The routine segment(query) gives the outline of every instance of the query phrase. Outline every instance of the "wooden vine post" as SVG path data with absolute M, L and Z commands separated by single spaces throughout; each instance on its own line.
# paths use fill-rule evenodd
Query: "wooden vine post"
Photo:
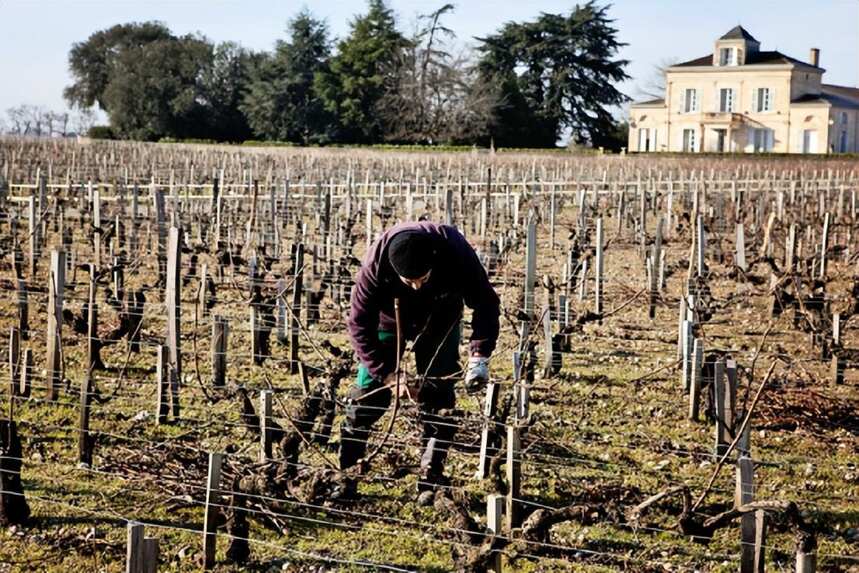
M 663 219 L 660 218 L 657 225 L 655 239 L 652 245 L 651 254 L 648 260 L 649 275 L 648 288 L 649 292 L 648 309 L 648 315 L 650 319 L 655 319 L 656 305 L 659 297 L 660 283 L 660 274 L 659 269 L 662 258 L 663 226 Z
M 506 478 L 507 484 L 506 523 L 508 533 L 519 526 L 521 521 L 520 497 L 521 493 L 521 461 L 520 426 L 528 421 L 530 385 L 532 373 L 528 372 L 534 362 L 531 356 L 532 348 L 529 339 L 534 320 L 537 252 L 536 221 L 531 217 L 528 223 L 526 246 L 524 303 L 524 318 L 520 327 L 520 336 L 519 351 L 514 354 L 514 370 L 515 412 L 513 422 L 507 426 L 506 447 Z
M 215 562 L 218 516 L 220 511 L 221 499 L 221 476 L 224 453 L 209 453 L 208 473 L 206 491 L 203 539 L 203 570 L 213 569 Z
M 817 560 L 816 547 L 804 547 L 801 545 L 797 548 L 796 555 L 796 562 L 795 573 L 816 573 Z
M 736 224 L 736 233 L 735 248 L 736 252 L 735 259 L 735 266 L 744 272 L 748 272 L 748 268 L 746 260 L 745 247 L 745 240 L 744 225 L 741 221 Z
M 132 521 L 127 524 L 127 532 L 126 573 L 156 573 L 158 568 L 159 550 L 159 543 L 157 538 L 145 537 L 145 529 L 143 524 L 137 523 Z
M 29 276 L 31 280 L 35 279 L 37 267 L 37 263 L 39 259 L 39 244 L 38 225 L 35 200 L 35 197 L 31 196 L 28 198 L 29 232 L 28 236 L 29 242 L 29 248 L 28 252 L 29 258 Z
M 696 270 L 697 276 L 704 276 L 706 272 L 706 263 L 705 259 L 706 245 L 706 238 L 704 224 L 702 215 L 697 216 L 695 249 Z
M 594 275 L 595 273 L 594 300 L 594 311 L 597 315 L 601 315 L 603 311 L 604 258 L 603 253 L 603 222 L 601 217 L 596 219 L 595 245 L 596 249 Z M 602 320 L 597 321 L 601 324 Z
M 824 217 L 823 229 L 821 235 L 821 245 L 819 269 L 819 274 L 818 278 L 821 280 L 825 280 L 827 272 L 827 255 L 829 240 L 830 218 L 830 214 L 827 212 Z
M 17 326 L 22 340 L 29 340 L 29 300 L 26 282 L 24 278 L 19 276 L 15 281 L 17 298 L 16 296 Z
M 87 324 L 88 362 L 86 366 L 84 378 L 80 388 L 79 436 L 78 443 L 78 462 L 88 467 L 92 465 L 93 445 L 93 438 L 90 433 L 90 409 L 93 389 L 92 384 L 92 373 L 96 365 L 97 355 L 97 350 L 99 343 L 97 330 L 98 316 L 96 297 L 97 289 L 95 265 L 90 265 L 90 280 L 87 313 Z
M 212 384 L 216 387 L 223 387 L 226 383 L 227 360 L 229 329 L 229 324 L 225 317 L 218 315 L 214 315 L 212 325 L 212 345 L 211 349 L 212 377 Z
M 694 328 L 693 323 L 686 315 L 688 319 L 684 319 L 681 324 L 681 382 L 684 392 L 690 393 L 691 389 L 693 370 Z
M 484 479 L 489 476 L 490 463 L 496 447 L 498 431 L 497 407 L 500 385 L 491 381 L 487 384 L 483 412 L 484 418 L 481 433 L 481 441 L 477 473 L 476 475 L 477 479 Z
M 156 349 L 156 409 L 156 424 L 166 424 L 169 410 L 170 374 L 169 350 L 167 346 L 159 345 Z
M 31 385 L 32 373 L 34 366 L 34 361 L 32 348 L 25 348 L 23 352 L 20 368 L 20 377 L 19 394 L 23 397 L 30 397 L 31 391 Z
M 297 374 L 300 360 L 299 346 L 301 301 L 303 286 L 304 258 L 304 244 L 300 243 L 296 245 L 295 254 L 295 259 L 292 302 L 290 316 L 290 374 Z
M 288 339 L 286 335 L 287 325 L 287 315 L 285 293 L 285 284 L 283 280 L 279 279 L 276 284 L 276 290 L 277 294 L 276 301 L 276 338 L 279 343 L 285 345 L 288 343 Z
M 487 533 L 494 535 L 501 535 L 503 526 L 504 497 L 497 494 L 489 494 L 487 498 Z M 495 552 L 490 562 L 488 569 L 491 573 L 502 573 L 502 567 L 501 552 Z
M 157 235 L 157 242 L 156 253 L 158 264 L 158 274 L 159 282 L 166 280 L 167 252 L 168 230 L 166 218 L 165 204 L 163 192 L 158 189 L 153 181 L 151 188 L 152 192 L 154 209 L 156 218 L 155 222 Z
M 756 513 L 747 513 L 742 515 L 740 520 L 741 546 L 741 564 L 740 569 L 741 573 L 755 573 L 758 569 L 756 557 L 757 548 L 755 544 L 756 532 Z M 743 455 L 737 459 L 736 479 L 735 508 L 754 501 L 754 488 L 753 479 L 754 467 L 752 459 L 747 456 Z
M 63 379 L 63 371 L 61 341 L 63 297 L 65 277 L 65 253 L 60 250 L 52 250 L 51 255 L 51 263 L 48 290 L 48 305 L 46 367 L 48 375 L 47 382 L 47 400 L 52 401 L 57 400 L 60 386 Z
M 260 392 L 259 414 L 260 430 L 260 462 L 264 462 L 269 461 L 272 457 L 272 440 L 273 436 L 272 425 L 273 420 L 272 415 L 272 402 L 273 392 L 270 390 L 264 390 Z
M 521 512 L 519 499 L 521 490 L 521 454 L 520 431 L 519 427 L 515 425 L 508 425 L 507 430 L 507 438 L 506 477 L 508 489 L 506 508 L 507 530 L 511 535 L 514 529 L 519 527 L 521 522 Z
M 98 332 L 98 313 L 97 290 L 97 269 L 95 264 L 90 265 L 90 273 L 89 292 L 87 306 L 87 353 L 88 357 L 87 366 L 90 370 L 103 367 L 100 355 L 101 343 Z
M 699 338 L 694 338 L 692 345 L 692 355 L 689 391 L 689 419 L 693 421 L 698 421 L 701 396 L 701 391 L 704 386 L 704 382 L 702 378 L 704 354 L 703 345 L 703 340 Z
M 515 421 L 517 425 L 525 422 L 528 418 L 530 387 L 533 380 L 533 347 L 530 340 L 532 330 L 535 326 L 535 310 L 536 306 L 535 293 L 536 287 L 537 241 L 536 222 L 533 217 L 529 219 L 526 241 L 525 277 L 523 319 L 520 325 L 520 337 L 519 349 L 514 354 L 514 365 Z
M 181 256 L 182 230 L 176 227 L 171 227 L 169 231 L 165 297 L 165 302 L 167 314 L 167 332 L 166 339 L 169 355 L 170 366 L 169 370 L 170 382 L 172 414 L 174 418 L 178 418 L 180 414 L 179 390 L 181 382 L 181 373 L 182 369 L 180 344 L 181 338 Z
M 92 204 L 91 208 L 93 232 L 92 233 L 94 264 L 96 268 L 101 268 L 101 244 L 102 240 L 101 219 L 101 197 L 99 188 L 95 187 L 92 192 Z
M 10 407 L 14 406 L 15 397 L 19 395 L 18 387 L 21 351 L 20 352 L 21 340 L 20 331 L 16 326 L 10 327 L 8 363 L 10 375 L 9 384 Z

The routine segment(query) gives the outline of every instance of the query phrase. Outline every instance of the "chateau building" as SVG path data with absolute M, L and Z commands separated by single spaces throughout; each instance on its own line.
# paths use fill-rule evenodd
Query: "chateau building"
M 665 70 L 665 98 L 631 105 L 628 150 L 632 152 L 700 152 L 859 153 L 859 88 L 823 84 L 824 69 L 819 66 L 820 51 L 811 48 L 809 62 L 800 61 L 776 51 L 761 51 L 759 42 L 740 25 L 717 40 L 712 54 L 671 66 Z

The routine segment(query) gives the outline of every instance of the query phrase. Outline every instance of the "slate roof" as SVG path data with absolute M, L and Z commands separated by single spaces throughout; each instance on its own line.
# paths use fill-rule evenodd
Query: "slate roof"
M 850 99 L 829 93 L 816 94 L 807 94 L 791 101 L 792 104 L 799 103 L 820 103 L 818 104 L 828 103 L 835 107 L 853 109 L 859 109 L 859 100 Z
M 712 54 L 708 54 L 699 58 L 675 64 L 669 67 L 691 67 L 708 66 L 712 66 L 713 60 Z
M 822 89 L 823 93 L 854 100 L 859 102 L 859 88 L 846 86 L 841 86 L 830 84 L 822 84 Z
M 815 66 L 788 56 L 778 51 L 755 51 L 746 54 L 746 60 L 745 65 L 762 65 L 783 64 L 800 65 L 808 67 L 815 68 Z M 713 57 L 711 53 L 705 56 L 677 64 L 671 67 L 685 67 L 708 66 L 713 66 Z M 818 67 L 815 69 L 823 69 Z
M 735 40 L 740 39 L 749 41 L 758 42 L 749 32 L 742 27 L 743 26 L 738 25 L 733 28 L 721 37 L 720 40 Z

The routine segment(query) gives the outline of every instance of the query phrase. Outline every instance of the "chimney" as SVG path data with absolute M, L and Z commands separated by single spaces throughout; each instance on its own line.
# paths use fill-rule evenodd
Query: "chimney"
M 816 48 L 811 48 L 810 53 L 810 63 L 815 67 L 819 67 L 820 49 Z

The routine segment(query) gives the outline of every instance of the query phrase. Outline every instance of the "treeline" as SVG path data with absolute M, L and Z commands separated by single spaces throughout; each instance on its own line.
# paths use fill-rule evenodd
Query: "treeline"
M 626 144 L 610 111 L 628 99 L 613 86 L 626 78 L 626 61 L 616 58 L 620 45 L 606 9 L 591 2 L 575 7 L 567 14 L 542 14 L 533 21 L 508 23 L 491 35 L 477 39 L 475 51 L 458 51 L 455 33 L 444 22 L 454 8 L 450 3 L 419 17 L 415 31 L 408 36 L 399 30 L 392 10 L 381 0 L 369 0 L 366 13 L 352 17 L 347 37 L 333 42 L 326 23 L 305 9 L 288 22 L 285 39 L 278 40 L 271 52 L 254 53 L 232 42 L 214 44 L 200 35 L 176 36 L 160 22 L 122 24 L 94 33 L 86 41 L 74 44 L 68 58 L 74 82 L 63 91 L 68 104 L 78 108 L 99 107 L 107 114 L 114 137 L 143 140 L 198 139 L 239 142 L 251 139 L 309 144 L 490 144 L 507 147 L 552 147 L 567 133 L 576 143 L 615 148 Z
M 36 137 L 67 137 L 74 134 L 87 133 L 96 123 L 95 113 L 92 108 L 82 108 L 73 113 L 66 111 L 59 112 L 48 109 L 43 106 L 23 104 L 6 109 L 6 122 L 0 117 L 0 134 L 5 133 L 13 135 Z

